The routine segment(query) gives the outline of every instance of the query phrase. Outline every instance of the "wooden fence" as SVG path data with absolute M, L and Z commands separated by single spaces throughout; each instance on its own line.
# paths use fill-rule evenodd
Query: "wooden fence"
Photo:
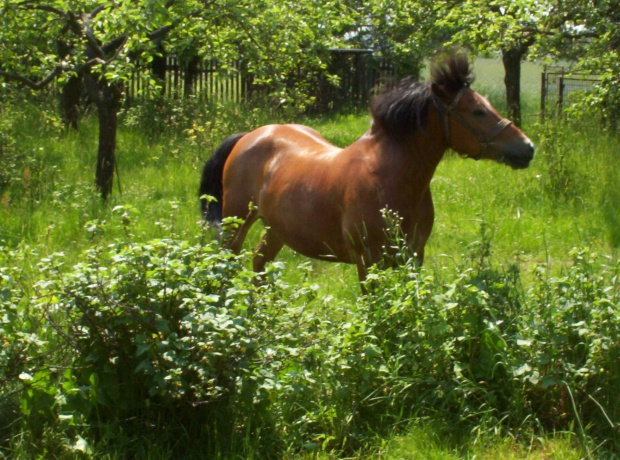
M 317 90 L 313 95 L 316 99 L 316 105 L 319 110 L 325 111 L 338 110 L 348 106 L 363 106 L 367 105 L 374 90 L 379 86 L 390 86 L 397 77 L 397 68 L 390 60 L 376 56 L 371 50 L 358 49 L 350 50 L 331 50 L 330 62 L 327 69 L 327 73 L 338 78 L 337 84 L 329 81 L 322 74 Z
M 601 81 L 599 76 L 591 75 L 587 75 L 579 73 L 567 73 L 563 67 L 546 67 L 541 76 L 541 115 L 543 118 L 547 116 L 561 114 L 563 109 L 575 102 L 585 93 L 589 93 L 593 91 L 595 86 Z
M 176 99 L 192 96 L 207 99 L 217 99 L 238 102 L 248 98 L 249 90 L 252 80 L 245 65 L 240 61 L 235 61 L 223 67 L 215 59 L 196 59 L 183 66 L 176 55 L 169 55 L 163 58 L 163 63 L 159 65 L 158 71 L 152 71 L 159 79 L 162 95 L 167 98 Z M 127 86 L 126 91 L 127 98 L 131 100 L 140 99 L 148 90 L 148 85 L 144 85 L 142 72 L 135 70 L 130 81 Z
M 253 79 L 246 63 L 242 61 L 236 61 L 223 66 L 213 59 L 195 59 L 182 66 L 176 55 L 168 55 L 160 60 L 152 70 L 159 80 L 163 97 L 176 99 L 193 96 L 206 100 L 214 99 L 238 102 L 251 99 L 260 90 L 253 83 Z M 337 85 L 322 74 L 299 70 L 297 75 L 290 77 L 308 80 L 312 89 L 310 95 L 315 98 L 317 110 L 325 111 L 340 109 L 346 106 L 367 105 L 374 87 L 380 82 L 392 81 L 396 78 L 397 70 L 389 61 L 376 57 L 371 50 L 354 50 L 331 50 L 327 73 L 337 77 Z M 131 101 L 143 97 L 149 90 L 143 81 L 143 74 L 136 69 L 126 89 L 127 100 Z

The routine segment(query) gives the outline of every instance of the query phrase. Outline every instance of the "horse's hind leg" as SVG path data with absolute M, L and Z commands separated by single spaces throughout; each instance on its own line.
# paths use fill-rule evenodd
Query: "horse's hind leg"
M 248 212 L 248 213 L 244 220 L 236 231 L 231 237 L 227 238 L 226 244 L 230 249 L 233 253 L 238 254 L 240 253 L 245 239 L 250 228 L 254 224 L 258 217 L 258 211 L 253 209 Z
M 266 264 L 274 259 L 284 245 L 281 239 L 276 236 L 268 227 L 265 232 L 265 233 L 261 239 L 254 253 L 253 262 L 253 269 L 256 273 L 260 273 L 264 272 L 265 266 Z

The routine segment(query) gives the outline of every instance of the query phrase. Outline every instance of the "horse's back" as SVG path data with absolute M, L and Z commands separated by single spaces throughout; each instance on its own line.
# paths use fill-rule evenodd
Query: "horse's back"
M 343 151 L 329 142 L 313 129 L 300 125 L 269 125 L 257 129 L 243 137 L 236 146 L 227 162 L 224 178 L 224 216 L 246 217 L 248 210 L 248 202 L 252 203 L 267 225 L 288 245 L 298 252 L 313 257 L 324 258 L 349 259 L 339 231 L 342 221 L 343 199 L 347 184 L 344 162 L 339 160 L 339 153 Z
M 230 158 L 233 158 L 238 155 L 244 156 L 244 162 L 251 155 L 258 155 L 263 156 L 273 154 L 308 154 L 319 153 L 325 151 L 333 151 L 340 150 L 329 142 L 319 133 L 313 129 L 304 125 L 292 124 L 287 124 L 279 125 L 275 124 L 261 127 L 245 135 L 236 146 Z
M 313 129 L 302 125 L 289 124 L 287 125 L 267 125 L 259 128 L 245 135 L 237 144 L 233 150 L 224 168 L 224 189 L 228 183 L 237 185 L 245 182 L 256 194 L 267 179 L 284 175 L 297 174 L 298 170 L 303 170 L 307 173 L 321 166 L 319 157 L 323 154 L 336 154 L 340 149 L 332 145 Z

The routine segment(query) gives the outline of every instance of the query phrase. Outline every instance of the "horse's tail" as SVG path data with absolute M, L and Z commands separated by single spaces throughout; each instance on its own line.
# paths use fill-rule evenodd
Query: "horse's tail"
M 232 150 L 237 143 L 246 133 L 240 133 L 231 136 L 224 140 L 203 167 L 201 182 L 199 192 L 203 219 L 210 223 L 221 223 L 222 219 L 223 177 L 223 172 L 224 166 Z M 204 198 L 205 194 L 215 199 L 215 201 Z

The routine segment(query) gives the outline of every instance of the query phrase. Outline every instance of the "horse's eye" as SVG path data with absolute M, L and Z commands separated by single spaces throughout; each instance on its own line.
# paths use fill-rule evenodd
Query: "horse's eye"
M 481 117 L 486 115 L 486 111 L 482 109 L 477 109 L 473 110 L 472 114 L 477 117 Z

